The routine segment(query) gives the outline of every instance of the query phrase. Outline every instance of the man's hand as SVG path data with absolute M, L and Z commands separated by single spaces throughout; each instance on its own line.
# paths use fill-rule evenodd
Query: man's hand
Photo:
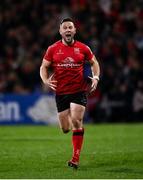
M 53 73 L 45 82 L 44 80 L 44 84 L 49 86 L 52 90 L 56 91 L 57 83 L 57 81 L 53 79 L 52 79 L 54 75 Z
M 91 92 L 95 91 L 99 80 L 99 78 L 92 77 L 88 76 L 92 81 L 90 92 Z

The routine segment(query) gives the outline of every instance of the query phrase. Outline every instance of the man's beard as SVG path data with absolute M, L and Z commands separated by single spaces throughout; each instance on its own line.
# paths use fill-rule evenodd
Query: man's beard
M 68 36 L 68 38 L 66 35 L 65 39 L 64 39 L 67 44 L 71 44 L 73 40 L 73 37 L 72 36 Z

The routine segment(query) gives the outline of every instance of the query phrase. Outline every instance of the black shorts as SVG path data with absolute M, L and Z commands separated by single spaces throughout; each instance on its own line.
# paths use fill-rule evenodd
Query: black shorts
M 60 95 L 56 95 L 56 103 L 58 112 L 61 112 L 65 110 L 70 108 L 70 103 L 75 103 L 81 105 L 86 106 L 87 102 L 87 97 L 85 92 L 77 92 L 79 93 L 70 94 Z

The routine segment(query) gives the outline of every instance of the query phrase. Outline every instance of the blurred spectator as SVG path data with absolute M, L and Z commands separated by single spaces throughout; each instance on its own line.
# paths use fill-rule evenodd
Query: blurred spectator
M 91 0 L 71 0 L 67 1 L 45 0 L 28 0 L 22 1 L 10 0 L 1 1 L 0 8 L 0 41 L 1 45 L 0 52 L 0 93 L 30 93 L 38 91 L 45 92 L 45 88 L 41 85 L 41 81 L 39 77 L 39 67 L 41 63 L 41 58 L 50 44 L 59 39 L 59 35 L 56 30 L 62 18 L 69 16 L 75 20 L 75 23 L 79 30 L 77 33 L 77 38 L 89 45 L 98 58 L 102 71 L 101 82 L 96 93 L 89 100 L 89 112 L 91 120 L 97 122 L 100 118 L 104 121 L 122 121 L 120 120 L 129 121 L 131 116 L 127 118 L 128 111 L 130 110 L 130 115 L 137 114 L 136 106 L 138 97 L 141 96 L 140 81 L 143 76 L 143 63 L 142 59 L 143 55 L 143 1 L 141 0 L 132 1 L 128 0 L 99 0 L 95 1 Z M 131 105 L 133 100 L 133 110 Z M 143 119 L 139 114 L 139 118 L 143 120 Z M 46 91 L 51 92 L 47 88 Z M 126 115 L 127 119 L 123 119 Z M 116 117 L 118 113 L 120 116 Z
M 134 91 L 133 100 L 133 105 L 134 119 L 137 121 L 142 121 L 143 119 L 143 80 L 139 80 L 141 81 L 138 81 L 137 88 L 135 92 Z

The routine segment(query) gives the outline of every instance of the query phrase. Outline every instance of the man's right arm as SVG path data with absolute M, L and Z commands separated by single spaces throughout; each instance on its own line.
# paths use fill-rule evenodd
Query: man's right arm
M 56 91 L 56 85 L 57 81 L 53 80 L 52 81 L 53 75 L 49 77 L 49 75 L 48 70 L 51 64 L 51 62 L 44 59 L 43 59 L 42 63 L 40 67 L 40 76 L 44 84 L 49 86 L 49 87 L 55 91 Z

